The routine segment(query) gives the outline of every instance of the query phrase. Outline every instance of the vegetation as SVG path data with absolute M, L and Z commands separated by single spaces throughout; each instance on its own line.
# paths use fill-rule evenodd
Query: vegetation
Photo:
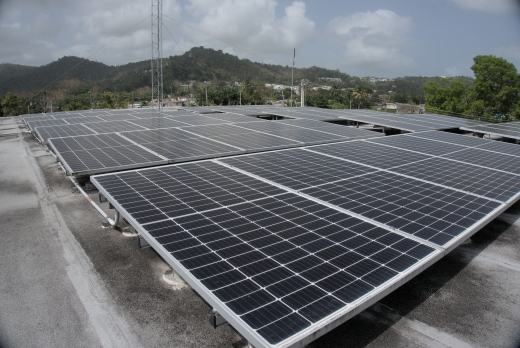
M 439 83 L 431 81 L 425 84 L 426 111 L 446 113 L 452 115 L 472 116 L 491 121 L 513 119 L 520 117 L 520 77 L 515 66 L 504 59 L 489 55 L 480 55 L 475 57 L 472 69 L 475 75 L 473 87 L 457 80 L 445 79 Z
M 384 107 L 388 103 L 425 104 L 429 111 L 460 115 L 475 115 L 488 118 L 499 113 L 512 117 L 518 114 L 518 75 L 513 65 L 502 59 L 490 56 L 475 57 L 474 73 L 476 78 L 458 77 L 447 79 L 439 77 L 405 77 L 393 79 L 378 79 L 354 77 L 339 71 L 315 67 L 294 69 L 294 85 L 299 86 L 302 79 L 308 80 L 305 87 L 306 105 L 332 109 Z M 151 101 L 150 74 L 150 62 L 144 61 L 118 66 L 110 66 L 76 57 L 63 57 L 57 61 L 41 67 L 32 67 L 10 64 L 0 64 L 0 116 L 42 112 L 76 110 L 80 109 L 125 107 L 129 104 L 147 105 Z M 226 105 L 274 103 L 299 106 L 299 93 L 294 92 L 291 100 L 292 67 L 251 62 L 217 50 L 195 47 L 184 54 L 163 59 L 163 82 L 165 96 L 190 97 L 196 105 Z M 277 84 L 276 89 L 265 84 Z

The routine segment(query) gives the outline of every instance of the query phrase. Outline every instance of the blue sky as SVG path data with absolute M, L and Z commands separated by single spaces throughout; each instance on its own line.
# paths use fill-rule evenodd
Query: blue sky
M 338 70 L 356 76 L 396 77 L 401 76 L 473 76 L 471 69 L 473 57 L 480 54 L 489 54 L 505 58 L 520 70 L 520 0 L 370 0 L 360 1 L 300 0 L 163 0 L 163 56 L 179 55 L 195 46 L 211 47 L 255 61 L 274 64 L 292 65 L 293 48 L 296 48 L 296 67 L 318 66 Z M 151 55 L 151 0 L 97 0 L 81 1 L 59 0 L 0 0 L 0 63 L 12 63 L 36 66 L 44 65 L 64 56 L 73 55 L 114 65 L 149 59 Z

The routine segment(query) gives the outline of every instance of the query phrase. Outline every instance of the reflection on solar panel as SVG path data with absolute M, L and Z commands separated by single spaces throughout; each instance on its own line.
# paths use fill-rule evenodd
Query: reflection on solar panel
M 155 169 L 93 177 L 92 180 L 129 221 L 134 221 L 138 229 L 158 251 L 187 281 L 255 346 L 273 346 L 297 343 L 329 323 L 330 318 L 347 318 L 353 310 L 368 299 L 384 295 L 387 285 L 408 277 L 423 264 L 440 258 L 440 251 L 420 242 L 368 223 L 337 210 L 268 184 L 213 162 L 200 162 L 195 164 L 162 167 Z
M 116 134 L 100 134 L 98 135 L 92 135 L 64 138 L 49 139 L 49 144 L 60 160 L 65 167 L 68 173 L 78 175 L 94 173 L 98 173 L 133 168 L 137 166 L 141 167 L 166 164 L 167 160 L 139 146 L 132 143 Z

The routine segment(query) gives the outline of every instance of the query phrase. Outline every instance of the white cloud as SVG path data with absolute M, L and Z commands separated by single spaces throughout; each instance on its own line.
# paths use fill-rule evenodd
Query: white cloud
M 400 16 L 389 10 L 380 9 L 374 12 L 367 12 L 357 13 L 344 17 L 337 17 L 329 22 L 329 29 L 335 37 L 345 45 L 345 64 L 349 67 L 360 69 L 368 69 L 372 71 L 387 71 L 391 69 L 397 69 L 415 64 L 412 59 L 404 55 L 400 50 L 407 45 L 407 35 L 410 31 L 412 27 L 412 20 L 407 17 Z
M 217 2 L 213 0 L 191 0 L 186 9 L 192 14 L 196 22 L 189 25 L 199 30 L 187 30 L 186 35 L 188 40 L 199 43 L 195 46 L 217 47 L 227 52 L 243 56 L 243 49 L 258 55 L 274 53 L 291 50 L 313 40 L 316 36 L 315 23 L 306 16 L 306 5 L 300 1 L 295 1 L 285 8 L 285 15 L 280 18 L 276 17 L 277 2 L 273 0 L 225 0 Z
M 486 12 L 495 13 L 507 13 L 513 11 L 517 9 L 518 4 L 517 0 L 449 0 L 455 3 L 461 8 Z

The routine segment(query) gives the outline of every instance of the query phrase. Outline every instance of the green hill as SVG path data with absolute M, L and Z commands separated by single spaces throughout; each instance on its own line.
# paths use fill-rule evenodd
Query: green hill
M 77 57 L 68 56 L 44 66 L 34 67 L 11 64 L 0 64 L 0 96 L 9 91 L 22 95 L 36 94 L 44 90 L 53 90 L 67 85 L 67 81 L 74 80 L 74 87 L 89 89 L 97 85 L 101 91 L 131 92 L 144 87 L 149 87 L 151 83 L 150 64 L 149 60 L 117 66 L 111 66 Z M 253 62 L 216 50 L 200 47 L 195 47 L 182 55 L 163 58 L 163 82 L 165 92 L 189 81 L 211 81 L 213 87 L 228 86 L 236 81 L 240 82 L 248 80 L 260 83 L 291 84 L 291 67 Z M 294 68 L 294 82 L 296 86 L 302 78 L 309 80 L 311 85 L 336 85 L 342 88 L 354 88 L 361 85 L 386 93 L 391 90 L 398 94 L 423 94 L 422 87 L 428 80 L 441 81 L 439 77 L 405 77 L 382 82 L 372 82 L 367 78 L 355 77 L 339 71 L 314 66 L 309 68 Z M 342 81 L 328 81 L 319 78 L 336 78 Z M 463 78 L 464 82 L 472 84 L 472 78 Z

